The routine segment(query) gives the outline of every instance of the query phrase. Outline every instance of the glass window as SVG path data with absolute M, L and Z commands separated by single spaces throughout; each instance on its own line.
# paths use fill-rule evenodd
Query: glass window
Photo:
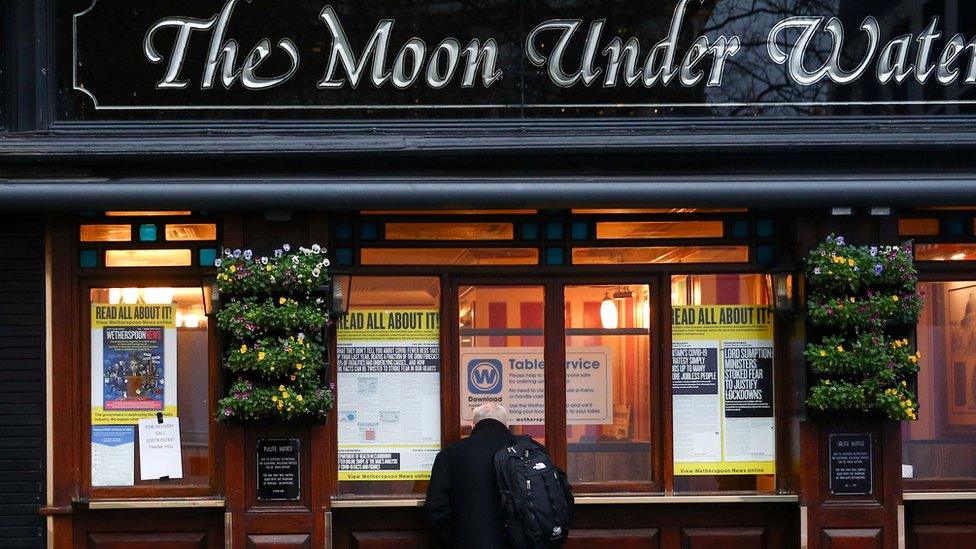
M 722 237 L 724 233 L 724 225 L 722 221 L 621 221 L 617 222 L 596 222 L 596 233 L 598 239 L 656 239 Z
M 106 250 L 105 255 L 105 267 L 152 267 L 175 266 L 192 266 L 192 254 L 190 249 L 134 249 L 132 250 Z
M 387 222 L 385 226 L 385 235 L 387 240 L 512 240 L 514 233 L 513 224 L 502 222 L 455 222 L 403 223 Z
M 131 226 L 127 224 L 98 224 L 96 225 L 81 225 L 80 230 L 80 242 L 127 242 L 131 240 Z
M 538 249 L 534 248 L 364 248 L 361 252 L 361 264 L 366 265 L 538 265 Z
M 917 328 L 917 349 L 921 354 L 917 385 L 919 408 L 918 421 L 903 421 L 903 477 L 920 479 L 976 478 L 976 280 L 970 281 L 929 282 L 919 284 L 919 289 L 924 293 L 925 303 Z
M 351 279 L 348 314 L 337 323 L 337 394 L 339 485 L 339 495 L 376 496 L 422 494 L 441 441 L 440 338 L 440 283 L 437 277 L 405 277 L 355 276 Z
M 769 287 L 765 276 L 757 274 L 674 275 L 671 282 L 672 324 L 672 442 L 675 492 L 713 491 L 738 491 L 771 492 L 775 491 L 775 427 L 773 369 L 773 337 Z
M 749 260 L 749 248 L 745 246 L 655 246 L 653 247 L 589 247 L 573 248 L 572 253 L 573 264 L 581 265 L 592 264 L 663 264 L 686 263 L 743 263 Z
M 542 286 L 461 286 L 458 291 L 459 327 L 459 377 L 461 381 L 460 424 L 459 428 L 462 436 L 470 434 L 473 409 L 482 404 L 499 402 L 508 411 L 510 427 L 514 433 L 529 435 L 541 443 L 545 443 L 544 293 Z
M 939 219 L 935 218 L 900 218 L 898 221 L 898 227 L 899 235 L 904 236 L 938 236 L 940 233 L 940 226 Z
M 209 439 L 211 420 L 209 330 L 204 308 L 203 288 L 197 287 L 135 287 L 93 288 L 90 293 L 91 312 L 89 354 L 90 358 L 91 420 L 90 484 L 95 488 L 119 488 L 128 486 L 185 487 L 209 486 L 211 457 Z M 171 476 L 169 480 L 143 480 L 140 465 L 138 419 L 155 419 L 158 412 L 168 417 L 178 417 L 182 455 L 182 477 Z
M 650 482 L 652 473 L 651 454 L 651 428 L 650 294 L 649 285 L 623 285 L 619 286 L 565 286 L 566 369 L 567 473 L 571 482 Z
M 166 241 L 209 241 L 217 239 L 217 228 L 216 224 L 208 223 L 182 223 L 178 224 L 167 224 L 165 228 Z
M 976 244 L 956 243 L 947 243 L 943 244 L 915 244 L 915 258 L 919 261 L 969 261 L 976 260 Z

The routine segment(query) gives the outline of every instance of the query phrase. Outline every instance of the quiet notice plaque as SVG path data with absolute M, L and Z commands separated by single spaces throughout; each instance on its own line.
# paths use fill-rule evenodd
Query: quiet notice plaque
M 829 434 L 829 487 L 831 495 L 871 495 L 873 491 L 873 452 L 872 435 L 864 433 L 857 434 Z
M 262 501 L 292 501 L 300 499 L 300 439 L 292 438 L 288 439 L 257 439 L 257 498 Z

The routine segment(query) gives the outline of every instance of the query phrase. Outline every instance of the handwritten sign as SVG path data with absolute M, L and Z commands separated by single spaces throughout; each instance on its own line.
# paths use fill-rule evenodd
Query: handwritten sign
M 179 419 L 175 417 L 166 417 L 161 423 L 156 419 L 142 419 L 138 421 L 140 464 L 140 480 L 178 479 L 183 477 Z

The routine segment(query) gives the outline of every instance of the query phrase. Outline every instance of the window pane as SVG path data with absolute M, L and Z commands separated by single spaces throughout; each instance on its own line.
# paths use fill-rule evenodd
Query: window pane
M 209 224 L 205 223 L 191 224 L 167 224 L 165 228 L 166 238 L 167 241 L 211 241 L 217 239 L 217 229 L 216 224 Z
M 917 391 L 920 412 L 917 421 L 903 421 L 903 461 L 912 468 L 903 468 L 906 477 L 921 479 L 976 478 L 976 281 L 922 282 L 918 287 L 924 293 L 925 303 L 917 328 L 917 348 L 921 355 Z
M 545 444 L 544 339 L 544 289 L 538 286 L 467 286 L 459 288 L 458 301 L 460 330 L 459 353 L 459 376 L 461 380 L 460 432 L 463 437 L 470 434 L 473 408 L 486 403 L 499 403 L 508 410 L 509 424 L 514 433 L 528 435 Z
M 936 236 L 940 234 L 940 227 L 939 220 L 935 218 L 899 218 L 898 225 L 899 235 L 904 236 Z
M 676 214 L 699 213 L 736 213 L 747 212 L 748 210 L 744 208 L 642 208 L 620 209 L 598 208 L 594 209 L 573 209 L 571 213 L 578 214 Z
M 385 235 L 388 240 L 512 240 L 514 232 L 512 224 L 503 222 L 483 223 L 452 222 L 448 223 L 395 223 L 387 222 L 385 226 Z
M 775 491 L 775 427 L 773 371 L 773 338 L 769 288 L 762 274 L 722 274 L 718 275 L 685 275 L 672 277 L 672 439 L 675 472 L 674 487 L 676 492 L 707 491 Z M 756 474 L 741 474 L 740 471 L 756 471 Z
M 105 267 L 151 267 L 174 266 L 192 266 L 192 255 L 190 249 L 138 249 L 136 250 L 106 250 L 105 255 Z
M 622 264 L 719 263 L 744 263 L 749 261 L 749 248 L 745 246 L 659 246 L 657 247 L 606 247 L 576 248 L 572 249 L 573 263 L 578 265 L 589 264 Z
M 967 261 L 976 260 L 976 244 L 955 243 L 948 244 L 915 244 L 915 258 L 919 261 Z
M 361 261 L 363 265 L 538 265 L 538 250 L 534 248 L 366 248 L 361 251 Z
M 157 480 L 142 480 L 139 465 L 138 418 L 155 418 L 157 412 L 179 418 L 183 476 L 166 481 L 164 485 L 209 486 L 209 428 L 212 415 L 210 407 L 208 328 L 201 287 L 149 288 L 92 288 L 90 302 L 102 312 L 93 311 L 90 350 L 92 413 L 92 485 L 96 487 L 153 486 L 164 484 Z M 119 442 L 132 441 L 132 449 L 120 451 Z M 140 317 L 149 318 L 144 321 L 128 320 Z
M 609 482 L 616 481 L 649 482 L 652 477 L 651 454 L 651 391 L 649 317 L 649 287 L 645 285 L 617 286 L 567 286 L 565 290 L 567 419 L 568 474 L 571 482 Z
M 108 211 L 104 214 L 109 217 L 145 217 L 168 216 L 187 216 L 191 215 L 192 211 Z
M 131 226 L 126 223 L 121 225 L 81 225 L 80 230 L 80 241 L 85 242 L 127 242 L 131 240 Z
M 351 281 L 348 314 L 337 323 L 337 400 L 339 468 L 339 493 L 345 495 L 387 496 L 423 493 L 441 439 L 439 322 L 440 286 L 437 277 L 374 277 L 354 276 Z
M 723 237 L 723 221 L 626 221 L 622 222 L 597 222 L 596 227 L 597 239 L 650 239 L 683 238 Z

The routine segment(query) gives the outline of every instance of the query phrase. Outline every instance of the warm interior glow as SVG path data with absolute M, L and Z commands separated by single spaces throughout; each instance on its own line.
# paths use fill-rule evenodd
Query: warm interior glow
M 946 243 L 938 244 L 916 243 L 914 249 L 916 261 L 943 261 L 947 260 L 958 261 L 971 261 L 976 259 L 976 244 L 964 243 Z
M 192 211 L 106 211 L 105 215 L 109 217 L 139 217 L 162 216 L 186 216 L 191 215 Z
M 127 224 L 95 224 L 91 225 L 80 225 L 80 242 L 127 242 L 131 240 L 131 226 Z
M 140 295 L 139 288 L 131 287 L 121 289 L 122 302 L 126 304 L 134 304 L 138 303 Z
M 592 247 L 574 248 L 572 252 L 573 263 L 578 265 L 583 264 L 650 264 L 673 263 L 743 263 L 748 262 L 749 250 L 747 246 L 659 246 L 657 247 Z
M 182 224 L 167 224 L 165 228 L 166 241 L 211 241 L 217 239 L 217 229 L 216 224 L 204 223 L 186 223 Z
M 152 267 L 175 266 L 192 266 L 192 254 L 190 249 L 138 249 L 136 250 L 106 250 L 105 255 L 105 267 Z
M 168 287 L 157 287 L 155 288 L 144 288 L 142 291 L 143 302 L 147 304 L 171 304 L 173 301 L 173 289 Z
M 668 214 L 710 213 L 741 213 L 749 211 L 745 208 L 586 208 L 582 209 L 573 209 L 572 214 Z
M 935 218 L 900 218 L 898 221 L 898 231 L 900 236 L 938 236 L 940 233 L 940 226 L 939 219 Z
M 487 210 L 481 209 L 474 209 L 470 210 L 364 210 L 359 213 L 366 215 L 527 215 L 536 214 L 538 210 L 530 209 Z
M 538 249 L 534 248 L 363 248 L 361 252 L 361 264 L 366 265 L 538 265 Z
M 722 237 L 724 233 L 723 221 L 617 221 L 613 222 L 596 222 L 596 235 L 598 239 L 649 239 Z
M 385 235 L 387 240 L 511 240 L 514 236 L 513 223 L 495 222 L 476 223 L 460 222 L 453 223 L 443 222 L 435 223 L 385 223 Z
M 600 312 L 601 322 L 603 329 L 617 329 L 619 320 L 617 308 L 613 300 L 607 295 L 605 295 L 601 303 Z

